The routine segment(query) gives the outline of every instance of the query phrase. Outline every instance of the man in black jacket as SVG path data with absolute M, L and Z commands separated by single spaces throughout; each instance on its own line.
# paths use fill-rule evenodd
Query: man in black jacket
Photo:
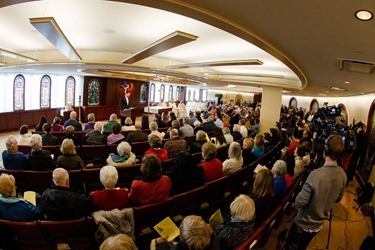
M 41 213 L 45 215 L 47 219 L 52 220 L 67 220 L 76 219 L 90 215 L 94 211 L 93 205 L 90 198 L 72 191 L 69 188 L 69 175 L 66 169 L 60 168 L 56 168 L 53 172 L 53 177 L 52 179 L 55 186 L 54 188 L 50 188 L 44 191 L 41 198 L 41 202 L 40 207 Z

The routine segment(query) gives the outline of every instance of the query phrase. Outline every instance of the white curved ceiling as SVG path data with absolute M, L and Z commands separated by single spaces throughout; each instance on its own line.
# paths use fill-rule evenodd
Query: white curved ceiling
M 374 3 L 353 4 L 351 1 L 307 2 L 302 3 L 298 0 L 284 1 L 216 1 L 212 0 L 198 1 L 146 1 L 61 0 L 33 1 L 22 0 L 14 1 L 6 0 L 0 2 L 0 48 L 38 59 L 38 62 L 26 65 L 22 62 L 0 56 L 0 63 L 7 64 L 0 67 L 0 72 L 20 72 L 24 69 L 34 69 L 43 73 L 98 74 L 113 77 L 122 77 L 145 80 L 160 78 L 181 83 L 194 84 L 206 83 L 208 88 L 225 89 L 228 84 L 237 85 L 235 91 L 260 92 L 263 85 L 278 86 L 295 95 L 307 95 L 348 96 L 374 92 L 373 75 L 340 71 L 337 67 L 337 58 L 346 58 L 364 61 L 375 61 L 375 54 L 370 41 L 374 41 L 373 21 L 361 22 L 354 18 L 354 13 L 359 8 L 374 9 Z M 30 24 L 29 18 L 53 16 L 70 42 L 82 58 L 81 62 L 72 62 L 60 52 Z M 161 38 L 177 30 L 198 36 L 198 40 L 165 51 L 130 65 L 121 64 L 121 61 Z M 167 69 L 168 66 L 217 61 L 246 60 L 259 59 L 263 65 L 252 65 L 201 67 L 178 69 Z M 334 91 L 327 86 L 339 86 L 347 91 Z M 135 74 L 131 72 L 145 72 Z

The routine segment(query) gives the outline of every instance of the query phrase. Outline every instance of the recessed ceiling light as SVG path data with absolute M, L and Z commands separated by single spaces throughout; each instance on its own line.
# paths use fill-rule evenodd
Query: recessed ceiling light
M 345 81 L 346 84 L 350 84 L 350 82 L 349 81 Z
M 364 10 L 360 10 L 355 13 L 356 18 L 362 21 L 368 21 L 372 19 L 373 15 L 370 11 Z
M 226 87 L 231 88 L 235 88 L 237 86 L 235 85 L 228 84 L 228 86 Z

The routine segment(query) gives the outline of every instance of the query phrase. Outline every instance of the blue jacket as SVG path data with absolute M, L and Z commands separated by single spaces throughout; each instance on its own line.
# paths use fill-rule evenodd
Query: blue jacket
M 7 149 L 6 151 L 5 149 L 2 153 L 3 164 L 5 168 L 6 169 L 15 170 L 19 170 L 24 169 L 27 167 L 28 163 L 28 155 L 26 155 L 20 152 L 12 153 L 8 153 Z
M 0 194 L 0 218 L 5 220 L 18 221 L 33 221 L 39 219 L 40 215 L 40 212 L 38 208 L 27 201 L 16 197 L 4 197 Z

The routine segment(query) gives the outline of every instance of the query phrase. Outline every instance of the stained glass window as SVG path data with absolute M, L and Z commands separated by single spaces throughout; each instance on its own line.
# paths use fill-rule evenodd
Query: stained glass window
M 160 88 L 160 98 L 163 99 L 165 98 L 165 86 L 163 83 Z
M 75 100 L 75 85 L 76 81 L 74 77 L 72 76 L 68 76 L 65 83 L 65 106 L 74 106 Z
M 176 100 L 180 100 L 180 88 L 178 85 L 176 88 Z
M 188 100 L 191 100 L 191 90 L 188 90 Z
M 149 101 L 154 102 L 155 102 L 155 84 L 153 83 L 152 82 L 151 87 L 150 94 L 151 92 L 150 98 L 151 100 Z
M 17 75 L 14 80 L 14 110 L 24 110 L 24 101 L 25 83 L 25 79 L 23 75 Z
M 93 79 L 90 80 L 88 86 L 88 105 L 99 105 L 100 89 L 100 84 L 98 79 L 93 78 Z
M 40 108 L 50 108 L 51 89 L 51 79 L 48 75 L 44 75 L 41 79 L 40 92 Z
M 170 86 L 169 89 L 169 100 L 172 100 L 173 98 L 173 86 Z

